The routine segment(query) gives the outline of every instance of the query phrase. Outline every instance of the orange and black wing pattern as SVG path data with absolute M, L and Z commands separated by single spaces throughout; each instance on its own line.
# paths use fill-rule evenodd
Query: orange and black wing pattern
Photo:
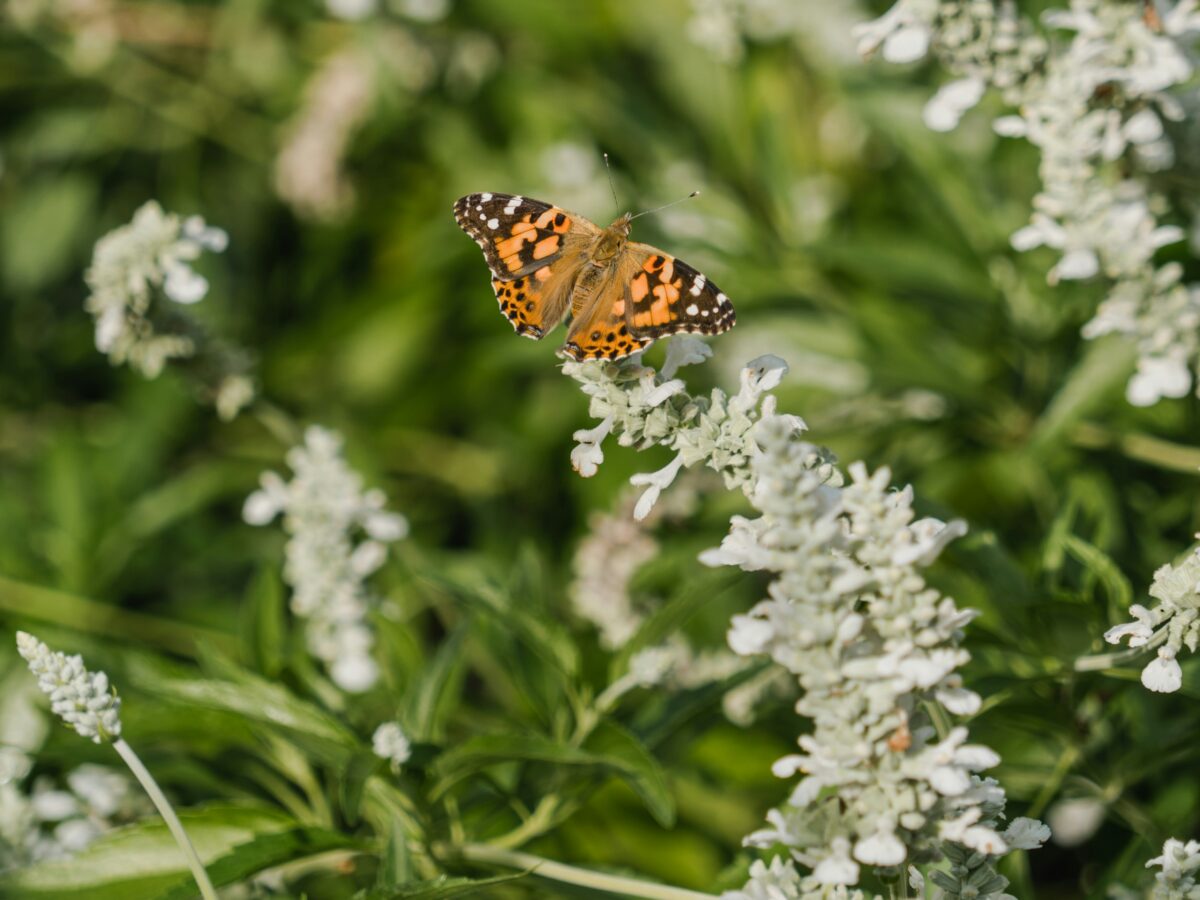
M 479 193 L 462 197 L 454 204 L 457 223 L 482 249 L 493 276 L 492 286 L 502 311 L 519 334 L 539 340 L 565 317 L 574 266 L 578 265 L 578 244 L 567 247 L 567 239 L 573 228 L 586 234 L 596 230 L 594 225 L 557 207 L 535 200 L 508 194 Z
M 517 195 L 485 193 L 476 193 L 459 198 L 454 208 L 457 223 L 482 249 L 488 264 L 497 279 L 506 281 L 528 275 L 560 258 L 564 250 L 566 235 L 571 231 L 575 217 L 558 207 Z
M 626 302 L 623 294 L 624 286 L 614 282 L 611 288 L 599 297 L 590 310 L 585 311 L 579 319 L 573 321 L 567 340 L 560 351 L 577 361 L 592 359 L 617 360 L 643 349 L 652 342 L 652 338 L 645 338 L 635 334 L 629 324 L 626 313 Z
M 646 248 L 646 254 L 626 288 L 626 314 L 632 333 L 638 337 L 651 340 L 682 332 L 716 334 L 727 331 L 735 325 L 736 318 L 732 304 L 724 293 L 701 273 L 685 263 L 653 248 Z

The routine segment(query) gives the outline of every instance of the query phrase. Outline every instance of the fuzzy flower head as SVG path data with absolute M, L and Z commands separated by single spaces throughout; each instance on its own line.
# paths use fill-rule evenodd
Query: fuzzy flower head
M 990 91 L 1011 109 L 992 123 L 997 135 L 1027 140 L 1039 151 L 1041 189 L 1033 199 L 1029 223 L 1011 236 L 1013 249 L 1052 248 L 1059 256 L 1046 275 L 1051 285 L 1070 280 L 1104 279 L 1108 294 L 1083 332 L 1088 339 L 1112 332 L 1129 336 L 1138 346 L 1137 370 L 1127 385 L 1127 401 L 1140 407 L 1187 395 L 1194 387 L 1200 358 L 1200 286 L 1182 284 L 1179 265 L 1157 261 L 1158 250 L 1185 238 L 1181 227 L 1160 221 L 1170 212 L 1168 198 L 1158 192 L 1159 174 L 1175 166 L 1178 155 L 1166 123 L 1186 117 L 1178 94 L 1194 75 L 1194 40 L 1200 21 L 1196 2 L 1147 3 L 1074 0 L 1044 13 L 1039 24 L 1028 19 L 1014 0 L 963 3 L 958 0 L 898 0 L 883 16 L 857 29 L 862 52 L 905 63 L 930 53 L 952 77 L 933 95 L 923 113 L 927 126 L 936 131 L 949 131 Z
M 119 738 L 121 732 L 120 701 L 104 672 L 88 672 L 79 655 L 68 656 L 51 650 L 42 642 L 28 633 L 17 632 L 17 650 L 27 662 L 31 672 L 37 677 L 39 687 L 50 698 L 52 711 L 82 736 L 98 743 Z
M 1196 550 L 1178 563 L 1164 565 L 1156 571 L 1149 593 L 1158 603 L 1151 609 L 1136 603 L 1129 608 L 1134 621 L 1112 627 L 1104 635 L 1107 642 L 1115 644 L 1127 639 L 1130 647 L 1157 648 L 1157 654 L 1143 669 L 1141 679 L 1144 686 L 1151 691 L 1167 693 L 1178 691 L 1182 686 L 1182 668 L 1176 657 L 1185 649 L 1194 652 L 1200 644 L 1200 550 Z
M 1168 839 L 1164 844 L 1162 854 L 1146 863 L 1147 868 L 1159 867 L 1160 871 L 1155 873 L 1155 887 L 1153 895 L 1156 900 L 1172 900 L 1195 897 L 1200 890 L 1200 842 L 1194 841 L 1183 842 L 1175 839 Z
M 409 529 L 406 519 L 385 509 L 386 498 L 380 490 L 363 490 L 361 478 L 347 465 L 341 454 L 341 437 L 316 425 L 306 430 L 304 443 L 290 450 L 286 458 L 294 473 L 290 482 L 273 472 L 263 473 L 260 489 L 247 497 L 242 514 L 247 523 L 263 526 L 279 515 L 288 534 L 284 578 L 292 588 L 291 611 L 306 620 L 309 650 L 329 667 L 332 679 L 346 691 L 357 692 L 370 688 L 378 679 L 378 669 L 370 653 L 375 640 L 366 618 L 372 602 L 364 580 L 385 562 L 388 544 L 404 537 Z
M 566 362 L 562 371 L 581 383 L 582 389 L 591 398 L 590 413 L 602 421 L 594 428 L 574 433 L 578 444 L 571 456 L 574 468 L 585 477 L 593 476 L 604 459 L 601 443 L 614 436 L 618 444 L 643 449 L 656 445 L 674 450 L 674 457 L 658 471 L 633 475 L 630 483 L 644 489 L 633 511 L 636 520 L 647 517 L 664 492 L 683 470 L 701 464 L 720 473 L 727 487 L 747 490 L 751 484 L 749 465 L 758 450 L 753 428 L 760 422 L 775 416 L 775 399 L 770 393 L 788 372 L 786 362 L 775 356 L 763 356 L 748 363 L 741 373 L 740 391 L 732 397 L 717 389 L 705 398 L 688 395 L 685 382 L 672 376 L 681 365 L 700 363 L 710 355 L 701 349 L 697 339 L 678 335 L 669 347 L 667 362 L 662 373 L 642 366 L 637 356 L 612 364 L 596 362 Z M 807 427 L 798 417 L 784 416 L 778 418 L 796 433 Z
M 151 200 L 138 209 L 131 222 L 112 231 L 98 241 L 85 280 L 91 292 L 84 305 L 95 319 L 95 345 L 115 364 L 127 363 L 149 379 L 157 376 L 169 359 L 192 356 L 195 351 L 194 338 L 165 322 L 179 318 L 171 309 L 155 307 L 154 298 L 161 296 L 175 305 L 186 306 L 202 300 L 208 292 L 208 281 L 191 267 L 204 251 L 222 252 L 229 241 L 224 231 L 207 225 L 198 215 L 184 219 L 165 212 L 157 202 Z
M 372 738 L 372 748 L 376 756 L 389 761 L 394 772 L 399 772 L 404 763 L 411 757 L 411 744 L 398 723 L 388 722 L 380 725 L 375 731 Z

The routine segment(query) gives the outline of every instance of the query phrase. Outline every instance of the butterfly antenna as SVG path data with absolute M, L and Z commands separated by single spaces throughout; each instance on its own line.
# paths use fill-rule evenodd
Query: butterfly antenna
M 640 212 L 630 217 L 633 219 L 649 214 L 655 213 L 674 206 L 698 196 L 700 192 L 698 190 L 691 192 L 688 196 L 656 208 Z
M 620 204 L 617 196 L 609 159 L 608 153 L 604 152 L 603 154 L 606 170 L 611 192 L 614 200 L 614 207 L 619 207 Z

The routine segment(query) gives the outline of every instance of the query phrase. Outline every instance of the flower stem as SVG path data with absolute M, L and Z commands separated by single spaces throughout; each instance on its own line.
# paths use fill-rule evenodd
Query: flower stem
M 619 876 L 614 876 L 556 862 L 523 852 L 508 850 L 484 844 L 471 843 L 452 848 L 445 848 L 447 852 L 469 861 L 526 870 L 538 876 L 563 883 L 645 900 L 710 900 L 715 895 Z
M 1142 646 L 1126 648 L 1120 650 L 1076 658 L 1074 665 L 1075 671 L 1081 672 L 1102 670 L 1115 668 L 1123 664 L 1147 655 L 1167 641 L 1168 632 L 1165 627 L 1156 633 Z
M 198 855 L 174 810 L 153 777 L 130 746 L 122 739 L 117 739 L 111 744 L 145 790 L 154 804 L 183 853 L 193 874 L 204 900 L 218 900 L 218 896 Z

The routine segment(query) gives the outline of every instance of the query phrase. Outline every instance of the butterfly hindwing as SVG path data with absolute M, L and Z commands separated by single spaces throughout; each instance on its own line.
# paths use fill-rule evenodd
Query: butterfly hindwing
M 616 360 L 637 352 L 651 343 L 651 339 L 638 336 L 631 329 L 627 319 L 622 285 L 615 280 L 597 298 L 590 309 L 581 311 L 581 316 L 573 321 L 565 343 L 560 350 L 575 360 L 598 359 Z
M 519 334 L 535 339 L 540 339 L 564 318 L 569 300 L 568 289 L 571 282 L 564 271 L 555 272 L 555 267 L 545 265 L 528 274 L 506 281 L 493 277 L 492 284 L 501 310 Z
M 517 195 L 484 193 L 463 196 L 455 203 L 455 216 L 459 225 L 482 249 L 489 266 L 497 279 L 507 281 L 528 275 L 560 258 L 566 248 L 568 234 L 576 227 L 578 218 L 558 207 Z
M 630 245 L 629 251 L 641 260 L 626 287 L 627 315 L 633 334 L 651 340 L 682 332 L 718 334 L 733 328 L 736 317 L 731 303 L 726 295 L 700 272 L 683 262 L 646 245 Z

